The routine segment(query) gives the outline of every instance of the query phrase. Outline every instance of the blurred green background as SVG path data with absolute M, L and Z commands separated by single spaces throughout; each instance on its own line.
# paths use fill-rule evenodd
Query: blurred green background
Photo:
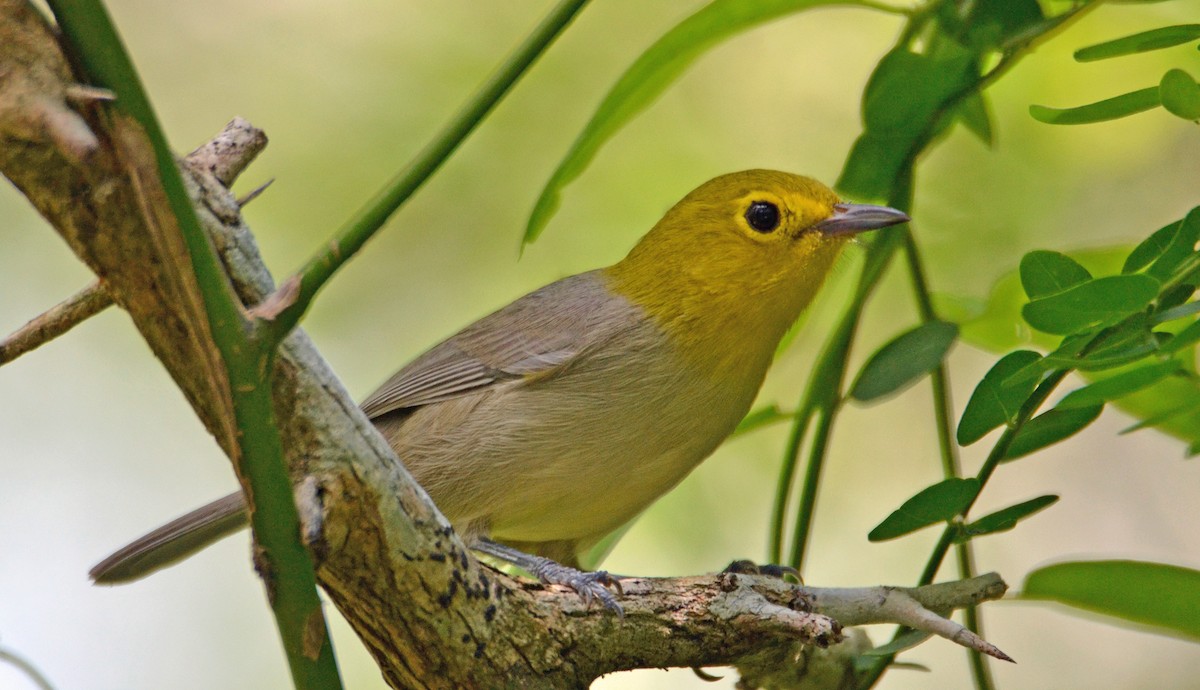
M 703 4 L 694 0 L 594 2 L 445 168 L 323 293 L 304 325 L 355 397 L 361 397 L 406 361 L 459 327 L 544 282 L 617 260 L 679 196 L 713 175 L 748 167 L 774 167 L 833 181 L 858 130 L 858 100 L 867 76 L 901 25 L 898 17 L 852 8 L 813 10 L 746 33 L 704 56 L 658 103 L 614 139 L 567 194 L 543 238 L 517 256 L 524 223 L 542 184 L 610 84 L 655 38 Z M 288 687 L 287 671 L 243 534 L 136 585 L 102 590 L 87 583 L 87 567 L 129 538 L 235 487 L 228 465 L 121 312 L 111 310 L 0 372 L 0 644 L 40 666 L 60 689 Z M 242 193 L 272 177 L 277 182 L 245 213 L 277 278 L 295 268 L 424 141 L 548 9 L 551 2 L 161 2 L 114 0 L 109 4 L 176 149 L 190 151 L 238 114 L 266 130 L 272 144 L 238 184 Z M 1131 244 L 1200 202 L 1200 144 L 1195 126 L 1158 111 L 1106 124 L 1056 129 L 1028 118 L 1027 105 L 1073 106 L 1150 85 L 1169 67 L 1197 64 L 1192 45 L 1093 65 L 1073 63 L 1072 50 L 1111 37 L 1197 18 L 1194 1 L 1103 7 L 1034 53 L 992 90 L 998 143 L 993 151 L 958 130 L 920 164 L 914 217 L 936 291 L 979 297 L 1028 250 Z M 1182 445 L 1151 432 L 1114 436 L 1128 422 L 1111 410 L 1085 434 L 999 473 L 983 496 L 978 514 L 1049 491 L 1063 494 L 1062 502 L 1013 532 L 977 541 L 977 564 L 1017 585 L 1029 569 L 1067 556 L 1140 558 L 1200 567 L 1196 467 L 1182 460 Z M 807 575 L 813 585 L 906 584 L 916 579 L 935 533 L 871 546 L 864 536 L 893 507 L 940 476 L 926 390 L 919 386 L 894 400 L 843 415 L 818 515 Z M 640 520 L 604 565 L 615 572 L 666 575 L 716 570 L 735 557 L 760 558 L 785 427 L 775 427 L 732 441 Z M 1116 628 L 1031 604 L 997 603 L 985 608 L 987 636 L 1021 663 L 994 667 L 1002 688 L 1184 688 L 1200 677 L 1200 646 Z M 89 282 L 89 275 L 16 192 L 0 188 L 0 331 L 8 332 Z M 840 292 L 835 285 L 769 379 L 762 400 L 793 406 Z M 967 685 L 965 654 L 937 639 L 904 656 L 933 672 L 892 671 L 883 688 L 955 688 Z M 894 276 L 872 302 L 857 359 L 915 320 L 906 283 Z M 348 688 L 382 688 L 379 674 L 343 621 L 334 620 L 335 640 Z M 710 686 L 686 671 L 625 673 L 600 680 L 600 688 L 730 688 L 732 677 Z M 994 356 L 959 345 L 950 358 L 955 400 L 961 405 Z M 0 664 L 0 689 L 33 687 L 26 678 Z M 980 461 L 983 442 L 963 454 L 968 469 Z

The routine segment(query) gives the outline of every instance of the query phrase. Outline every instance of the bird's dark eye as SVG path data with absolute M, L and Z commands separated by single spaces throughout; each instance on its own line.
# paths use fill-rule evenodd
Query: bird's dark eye
M 756 201 L 751 203 L 745 214 L 745 219 L 751 227 L 758 232 L 767 233 L 776 229 L 780 221 L 780 215 L 778 207 L 773 203 L 762 201 Z

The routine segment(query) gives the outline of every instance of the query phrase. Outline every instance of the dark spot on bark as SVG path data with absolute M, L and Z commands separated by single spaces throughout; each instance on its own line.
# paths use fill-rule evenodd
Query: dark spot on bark
M 813 612 L 813 603 L 810 597 L 802 592 L 795 592 L 788 606 L 793 610 L 804 612 Z
M 481 643 L 477 643 L 476 648 L 474 654 L 474 658 L 478 659 L 482 657 L 484 652 L 485 647 L 485 643 L 479 642 Z
M 458 586 L 456 582 L 450 581 L 447 591 L 439 596 L 437 602 L 444 608 L 448 608 L 450 605 L 456 592 Z
M 495 605 L 489 605 L 484 611 L 484 617 L 486 622 L 490 622 L 494 619 L 496 611 Z
M 718 585 L 722 592 L 731 592 L 737 588 L 737 576 L 732 573 L 727 572 L 719 574 L 718 578 Z
M 445 554 L 437 552 L 432 552 L 434 553 L 429 554 L 429 558 L 434 561 L 439 562 L 445 562 L 446 558 Z
M 463 634 L 461 638 L 461 642 L 465 644 L 466 643 L 470 641 L 470 636 L 467 634 Z

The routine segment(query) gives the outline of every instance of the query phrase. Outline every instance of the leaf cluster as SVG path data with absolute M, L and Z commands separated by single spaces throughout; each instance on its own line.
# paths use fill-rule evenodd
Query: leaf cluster
M 1037 105 L 1030 106 L 1030 113 L 1035 119 L 1048 124 L 1071 125 L 1092 123 L 1122 118 L 1159 107 L 1180 118 L 1191 121 L 1200 121 L 1200 86 L 1190 72 L 1180 68 L 1172 68 L 1163 74 L 1158 84 L 1085 105 L 1060 109 Z M 1091 62 L 1159 50 L 1200 41 L 1200 24 L 1183 24 L 1164 27 L 1127 36 L 1080 49 L 1073 56 L 1077 62 Z M 1200 50 L 1200 42 L 1195 47 Z

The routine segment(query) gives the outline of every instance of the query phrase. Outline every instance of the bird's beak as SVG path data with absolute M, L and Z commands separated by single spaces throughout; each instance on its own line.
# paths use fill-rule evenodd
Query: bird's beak
M 877 229 L 910 221 L 910 217 L 906 214 L 890 207 L 868 204 L 841 203 L 834 205 L 834 212 L 830 217 L 815 224 L 813 228 L 828 236 L 852 235 L 865 231 Z

